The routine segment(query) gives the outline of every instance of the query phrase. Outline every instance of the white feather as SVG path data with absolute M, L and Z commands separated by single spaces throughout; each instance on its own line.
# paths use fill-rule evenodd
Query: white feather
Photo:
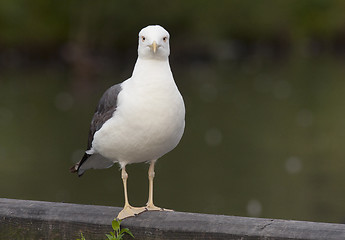
M 142 30 L 139 35 L 139 44 L 138 51 L 139 55 L 131 78 L 121 84 L 122 89 L 118 96 L 117 103 L 117 108 L 112 117 L 94 134 L 94 138 L 90 152 L 98 153 L 114 162 L 119 162 L 122 167 L 130 163 L 146 162 L 156 160 L 176 147 L 183 135 L 185 123 L 185 109 L 183 99 L 175 83 L 169 64 L 168 57 L 170 52 L 169 47 L 169 41 L 164 41 L 163 38 L 170 35 L 161 26 L 151 26 Z M 154 40 L 159 46 L 155 54 L 149 48 Z M 144 33 L 146 44 L 140 39 Z

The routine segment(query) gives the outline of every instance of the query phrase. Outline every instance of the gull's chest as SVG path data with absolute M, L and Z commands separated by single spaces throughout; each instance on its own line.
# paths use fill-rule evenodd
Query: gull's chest
M 117 98 L 118 105 L 112 117 L 104 124 L 100 130 L 95 133 L 93 144 L 95 151 L 114 161 L 126 161 L 130 163 L 148 161 L 153 159 L 157 159 L 174 148 L 180 140 L 183 134 L 185 123 L 185 109 L 183 99 L 176 86 L 173 79 L 159 79 L 159 81 L 143 81 L 139 83 L 127 80 L 121 85 L 122 89 Z
M 119 161 L 124 158 L 130 162 L 138 162 L 147 161 L 158 158 L 171 150 L 177 145 L 181 138 L 184 130 L 184 125 L 185 109 L 183 100 L 175 84 L 170 85 L 165 84 L 161 86 L 157 85 L 150 85 L 138 87 L 138 85 L 132 88 L 125 85 L 120 93 L 118 97 L 118 106 L 112 118 L 107 121 L 103 126 L 95 135 L 93 146 L 97 152 L 110 159 L 116 159 Z
M 122 97 L 124 101 L 120 101 L 119 110 L 124 118 L 135 127 L 154 130 L 155 126 L 159 130 L 167 124 L 173 125 L 177 122 L 184 120 L 184 105 L 183 100 L 175 84 L 173 83 L 159 84 L 155 84 L 139 85 L 132 88 L 124 89 Z

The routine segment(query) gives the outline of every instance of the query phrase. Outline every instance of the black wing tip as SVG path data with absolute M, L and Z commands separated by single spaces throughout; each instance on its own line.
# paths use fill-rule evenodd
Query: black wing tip
M 77 173 L 79 178 L 80 177 L 84 174 L 82 173 L 81 175 L 78 170 L 79 170 L 79 162 L 77 163 L 70 168 L 70 172 L 73 173 Z
M 74 165 L 70 168 L 70 172 L 73 173 L 77 173 L 79 178 L 80 177 L 84 174 L 84 171 L 82 172 L 79 171 L 79 161 L 78 163 Z
M 86 153 L 85 153 L 82 159 L 77 163 L 70 168 L 70 172 L 73 173 L 77 173 L 79 178 L 80 177 L 84 174 L 84 171 L 81 172 L 79 171 L 80 167 L 86 160 L 90 155 Z
M 79 163 L 78 163 L 74 165 L 69 169 L 71 173 L 76 173 L 78 170 L 77 171 Z

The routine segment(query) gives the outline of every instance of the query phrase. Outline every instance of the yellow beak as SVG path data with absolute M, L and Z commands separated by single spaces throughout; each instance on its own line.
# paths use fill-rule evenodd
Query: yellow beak
M 152 49 L 155 54 L 157 50 L 157 43 L 154 41 L 152 44 Z

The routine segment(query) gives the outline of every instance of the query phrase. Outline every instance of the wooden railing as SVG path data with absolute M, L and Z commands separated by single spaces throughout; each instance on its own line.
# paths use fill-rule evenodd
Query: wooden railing
M 313 239 L 338 240 L 345 240 L 345 225 L 339 224 L 322 223 L 298 221 L 242 217 L 178 212 L 145 212 L 138 216 L 123 220 L 122 226 L 130 229 L 136 239 L 144 240 L 159 239 L 244 239 L 304 239 L 309 240 Z M 35 240 L 42 239 L 75 240 L 80 237 L 81 231 L 87 240 L 106 239 L 105 234 L 111 232 L 111 222 L 121 209 L 117 207 L 98 206 L 23 200 L 5 199 L 0 199 L 0 240 Z

